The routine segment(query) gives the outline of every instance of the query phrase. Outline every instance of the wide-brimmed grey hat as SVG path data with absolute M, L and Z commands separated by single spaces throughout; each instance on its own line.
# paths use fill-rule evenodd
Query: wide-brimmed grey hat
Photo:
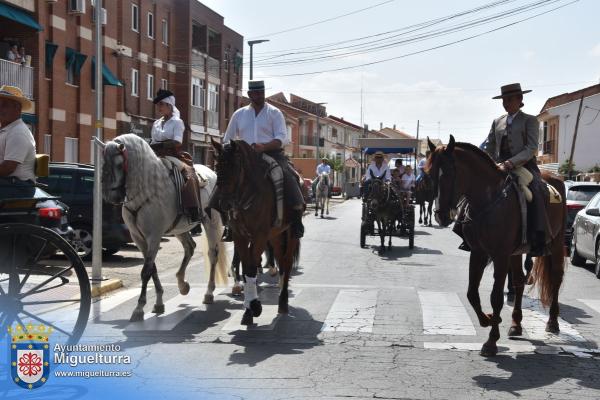
M 248 91 L 263 91 L 265 90 L 265 86 L 264 81 L 260 80 L 254 80 L 248 82 Z
M 501 94 L 497 96 L 493 97 L 493 99 L 500 99 L 506 97 L 515 95 L 528 93 L 532 91 L 530 90 L 522 90 L 521 87 L 520 83 L 514 83 L 506 85 L 505 85 L 501 87 Z

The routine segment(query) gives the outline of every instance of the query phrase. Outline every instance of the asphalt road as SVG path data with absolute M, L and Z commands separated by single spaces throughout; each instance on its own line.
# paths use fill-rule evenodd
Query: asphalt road
M 557 336 L 544 333 L 545 311 L 537 304 L 535 291 L 528 294 L 523 323 L 525 332 L 521 340 L 510 340 L 505 336 L 510 324 L 511 306 L 503 308 L 499 356 L 483 359 L 478 352 L 489 331 L 479 326 L 466 298 L 468 275 L 468 253 L 456 249 L 460 241 L 447 229 L 417 226 L 414 250 L 409 250 L 407 239 L 394 238 L 392 251 L 380 256 L 376 250 L 377 238 L 368 238 L 369 249 L 359 248 L 360 199 L 335 204 L 326 220 L 307 215 L 300 265 L 293 275 L 289 315 L 276 316 L 277 290 L 274 279 L 262 274 L 260 295 L 265 309 L 256 327 L 247 330 L 240 326 L 242 302 L 230 295 L 230 288 L 223 288 L 212 306 L 201 305 L 205 284 L 202 257 L 196 254 L 188 271 L 193 290 L 185 297 L 178 294 L 174 275 L 181 257 L 181 246 L 171 238 L 164 242 L 156 263 L 165 286 L 166 313 L 158 318 L 150 313 L 155 292 L 150 291 L 145 322 L 132 324 L 127 321 L 135 305 L 139 286 L 140 256 L 132 247 L 107 260 L 104 274 L 123 279 L 126 286 L 95 303 L 83 343 L 116 343 L 134 360 L 134 377 L 115 383 L 146 398 L 245 399 L 373 399 L 579 399 L 600 397 L 600 352 L 597 345 L 600 335 L 600 283 L 589 269 L 568 266 L 561 295 L 561 334 Z M 492 267 L 488 267 L 480 289 L 484 310 L 491 310 L 488 299 L 492 283 Z

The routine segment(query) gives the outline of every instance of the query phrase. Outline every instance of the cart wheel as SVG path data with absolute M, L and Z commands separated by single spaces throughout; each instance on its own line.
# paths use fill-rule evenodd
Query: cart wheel
M 70 245 L 61 237 L 51 230 L 39 226 L 26 224 L 0 224 L 0 257 L 3 261 L 0 265 L 0 331 L 7 332 L 7 328 L 16 325 L 26 327 L 30 325 L 37 326 L 41 324 L 53 329 L 52 337 L 53 341 L 71 344 L 77 343 L 82 335 L 89 317 L 91 300 L 91 291 L 88 276 L 82 261 Z
M 361 224 L 360 233 L 360 244 L 361 248 L 365 248 L 366 246 L 366 241 L 367 229 L 366 222 L 362 222 Z

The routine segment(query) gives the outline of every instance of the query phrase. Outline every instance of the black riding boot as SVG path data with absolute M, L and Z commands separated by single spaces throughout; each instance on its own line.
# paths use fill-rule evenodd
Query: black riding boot
M 302 221 L 303 214 L 303 210 L 292 210 L 291 221 L 291 232 L 294 237 L 299 239 L 303 237 L 304 233 L 304 227 Z

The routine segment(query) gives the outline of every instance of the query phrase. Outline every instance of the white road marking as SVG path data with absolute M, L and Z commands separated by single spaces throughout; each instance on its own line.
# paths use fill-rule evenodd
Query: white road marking
M 560 331 L 558 335 L 553 334 L 545 331 L 548 318 L 548 311 L 543 308 L 539 300 L 527 297 L 523 297 L 522 305 L 523 317 L 522 326 L 529 339 L 542 341 L 545 343 L 559 344 L 566 343 L 588 342 L 571 324 L 558 317 Z
M 141 292 L 141 288 L 132 288 L 130 289 L 123 290 L 114 294 L 100 299 L 92 303 L 92 314 L 104 313 L 112 310 L 124 303 L 135 297 L 139 297 Z M 153 288 L 147 288 L 147 292 L 151 291 Z
M 584 304 L 599 314 L 600 314 L 600 300 L 596 299 L 578 299 L 578 301 Z
M 278 313 L 278 305 L 263 305 L 262 315 L 254 318 L 254 325 L 251 326 L 241 325 L 241 321 L 245 310 L 240 310 L 233 313 L 222 328 L 223 331 L 233 331 L 246 330 L 250 331 L 255 330 L 263 331 L 268 330 L 268 331 L 273 330 L 280 316 Z
M 197 289 L 197 290 L 192 289 L 186 296 L 178 295 L 164 303 L 165 307 L 165 313 L 161 315 L 149 314 L 153 316 L 142 321 L 130 323 L 123 331 L 171 331 L 177 325 L 190 315 L 193 311 L 206 309 L 206 305 L 196 306 L 190 303 L 202 300 L 204 296 L 204 290 Z M 224 288 L 216 288 L 213 294 L 216 296 L 223 292 Z M 145 316 L 148 316 L 148 311 Z
M 419 291 L 418 294 L 422 309 L 423 323 L 423 330 L 424 334 L 433 335 L 476 335 L 475 328 L 469 316 L 457 294 L 453 292 L 443 292 Z
M 323 332 L 353 332 L 368 333 L 372 332 L 376 310 L 378 290 L 340 290 L 333 304 L 330 309 L 322 328 Z

